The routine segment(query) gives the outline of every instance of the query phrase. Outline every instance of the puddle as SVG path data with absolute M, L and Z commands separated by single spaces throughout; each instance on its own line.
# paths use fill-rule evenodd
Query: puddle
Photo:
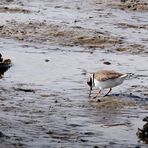
M 0 80 L 0 94 L 0 117 L 1 121 L 0 142 L 2 147 L 81 147 L 119 147 L 123 148 L 130 147 L 147 147 L 145 141 L 140 141 L 136 134 L 139 128 L 143 126 L 142 119 L 148 115 L 148 93 L 147 95 L 148 88 L 147 84 L 148 76 L 147 40 L 147 27 L 143 24 L 146 24 L 147 12 L 144 12 L 141 17 L 141 12 L 130 10 L 123 10 L 116 8 L 111 5 L 97 1 L 66 1 L 62 2 L 58 0 L 54 1 L 32 1 L 28 0 L 21 3 L 17 1 L 6 2 L 2 4 L 11 7 L 11 4 L 18 6 L 21 5 L 23 10 L 30 10 L 32 13 L 16 12 L 10 15 L 10 12 L 0 12 L 0 16 L 8 16 L 0 23 L 0 34 L 6 33 L 0 40 L 0 47 L 3 58 L 10 58 L 12 61 L 12 67 L 4 74 L 4 78 Z M 102 102 L 91 102 L 88 97 L 89 89 L 86 83 L 89 73 L 93 72 L 102 69 L 113 69 L 122 73 L 128 73 L 129 75 L 122 85 L 114 88 L 109 96 L 103 98 L 104 90 L 102 96 L 98 97 Z M 141 23 L 142 29 L 136 26 Z M 94 89 L 92 95 L 95 95 L 96 90 Z

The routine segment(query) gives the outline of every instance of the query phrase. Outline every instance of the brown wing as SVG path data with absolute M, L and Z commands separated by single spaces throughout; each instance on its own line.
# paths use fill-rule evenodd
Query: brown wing
M 104 70 L 100 71 L 97 71 L 95 74 L 95 79 L 99 80 L 100 81 L 104 81 L 110 79 L 114 79 L 119 77 L 123 75 L 123 74 L 116 72 L 112 70 Z

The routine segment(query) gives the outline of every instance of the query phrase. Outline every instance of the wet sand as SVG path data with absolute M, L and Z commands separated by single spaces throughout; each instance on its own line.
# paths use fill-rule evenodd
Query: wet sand
M 139 140 L 136 134 L 137 130 L 144 125 L 142 119 L 148 115 L 148 88 L 147 84 L 148 78 L 148 49 L 147 36 L 148 32 L 147 19 L 148 15 L 147 8 L 148 4 L 142 1 L 134 4 L 130 2 L 122 3 L 119 1 L 111 1 L 105 2 L 97 0 L 92 1 L 88 0 L 84 1 L 71 1 L 69 0 L 62 2 L 58 0 L 54 1 L 26 0 L 22 1 L 16 0 L 0 1 L 0 15 L 1 19 L 0 30 L 0 50 L 4 58 L 11 58 L 13 65 L 4 75 L 4 79 L 0 79 L 0 140 L 0 147 L 4 148 L 25 147 L 52 147 L 56 148 L 63 147 L 72 148 L 79 147 L 98 148 L 96 147 L 132 148 L 137 146 L 147 148 L 147 141 Z M 89 89 L 86 83 L 89 73 L 101 69 L 113 69 L 125 73 L 129 73 L 129 76 L 123 84 L 113 89 L 112 93 L 108 97 L 99 96 L 100 102 L 95 102 L 89 101 L 88 95 Z M 95 95 L 96 90 L 93 90 L 93 95 Z

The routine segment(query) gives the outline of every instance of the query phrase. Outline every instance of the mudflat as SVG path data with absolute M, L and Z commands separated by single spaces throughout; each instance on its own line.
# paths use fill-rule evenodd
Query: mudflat
M 62 1 L 58 0 L 23 0 L 1 0 L 0 5 L 0 51 L 4 58 L 10 58 L 12 61 L 12 67 L 6 72 L 0 82 L 0 148 L 13 148 L 17 147 L 22 148 L 33 148 L 48 147 L 57 148 L 61 147 L 68 148 L 84 147 L 88 148 L 107 147 L 120 148 L 147 147 L 148 140 L 144 139 L 139 139 L 136 134 L 139 128 L 143 128 L 144 122 L 141 120 L 148 115 L 148 50 L 148 5 L 147 1 L 132 2 L 130 1 L 123 2 L 115 0 L 106 1 L 100 0 L 87 0 L 83 1 L 79 0 L 75 1 L 69 0 Z M 104 97 L 102 95 L 97 98 L 102 102 L 90 102 L 88 97 L 89 89 L 87 83 L 88 74 L 101 69 L 113 69 L 122 73 L 128 73 L 129 75 L 123 84 L 113 89 L 112 93 L 108 96 Z M 97 90 L 93 90 L 93 96 Z

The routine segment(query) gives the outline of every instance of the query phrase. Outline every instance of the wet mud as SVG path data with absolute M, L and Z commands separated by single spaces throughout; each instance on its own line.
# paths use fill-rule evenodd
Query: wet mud
M 134 1 L 130 0 L 132 1 L 128 1 L 124 3 L 122 3 L 118 5 L 120 9 L 124 10 L 139 11 L 143 12 L 148 11 L 148 3 L 145 1 L 135 1 L 137 0 Z
M 0 51 L 4 59 L 9 58 L 12 62 L 12 66 L 4 73 L 4 77 L 0 81 L 0 147 L 9 148 L 19 147 L 24 148 L 50 147 L 57 148 L 61 147 L 74 148 L 79 147 L 94 148 L 101 147 L 128 148 L 138 147 L 147 148 L 147 141 L 138 137 L 137 134 L 138 129 L 142 129 L 143 125 L 142 119 L 148 115 L 148 88 L 147 84 L 148 78 L 148 50 L 147 35 L 148 33 L 147 20 L 148 13 L 147 8 L 147 1 L 133 2 L 130 1 L 124 2 L 112 0 L 107 2 L 98 0 L 74 1 L 69 0 L 63 1 L 58 0 L 52 1 L 42 0 L 26 0 L 22 1 L 16 0 L 11 0 L 3 1 L 0 2 L 0 15 L 1 19 L 0 28 Z M 106 90 L 97 98 L 100 102 L 88 100 L 89 89 L 86 83 L 89 73 L 93 72 L 100 69 L 113 69 L 122 73 L 128 73 L 128 77 L 123 84 L 113 89 L 109 96 L 104 97 Z M 97 90 L 95 88 L 91 94 L 94 96 Z

